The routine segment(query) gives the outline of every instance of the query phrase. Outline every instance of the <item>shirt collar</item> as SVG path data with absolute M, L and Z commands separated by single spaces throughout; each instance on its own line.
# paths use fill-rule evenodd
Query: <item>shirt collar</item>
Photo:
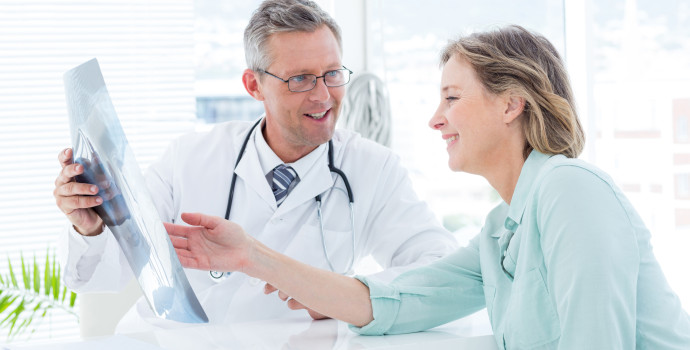
M 257 129 L 254 134 L 254 141 L 257 151 L 263 174 L 268 175 L 277 166 L 284 163 L 274 152 L 267 143 L 263 135 L 262 130 L 266 120 L 263 120 Z M 294 169 L 297 174 L 299 179 L 303 179 L 316 162 L 327 150 L 327 144 L 325 143 L 320 145 L 311 152 L 294 162 L 285 164 Z
M 506 219 L 504 225 L 505 229 L 515 232 L 517 228 L 520 224 L 524 213 L 529 195 L 539 172 L 543 165 L 551 156 L 532 150 L 525 162 L 520 173 L 511 201 Z

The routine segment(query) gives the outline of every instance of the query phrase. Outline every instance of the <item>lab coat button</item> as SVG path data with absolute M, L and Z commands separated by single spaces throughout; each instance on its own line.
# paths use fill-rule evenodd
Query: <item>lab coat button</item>
M 254 286 L 258 286 L 261 282 L 261 280 L 257 278 L 252 278 L 254 277 L 248 279 L 250 280 L 248 281 L 249 285 Z

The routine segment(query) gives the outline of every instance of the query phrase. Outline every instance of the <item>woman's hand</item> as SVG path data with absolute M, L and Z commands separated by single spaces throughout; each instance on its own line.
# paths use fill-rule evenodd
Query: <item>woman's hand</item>
M 215 216 L 211 216 L 198 213 L 183 213 L 181 217 L 183 221 L 192 226 L 188 226 L 164 223 L 166 229 L 182 265 L 189 268 L 227 272 L 232 271 L 244 271 L 250 262 L 250 257 L 256 241 L 247 234 L 239 225 Z
M 368 287 L 358 280 L 320 269 L 305 264 L 272 250 L 248 235 L 239 225 L 221 218 L 202 214 L 183 213 L 181 219 L 193 227 L 165 223 L 166 229 L 182 265 L 189 268 L 227 272 L 232 271 L 239 271 L 268 282 L 270 286 L 265 291 L 280 290 L 279 296 L 287 301 L 289 295 L 292 299 L 287 303 L 290 308 L 306 308 L 314 319 L 322 318 L 326 315 L 360 327 L 369 323 L 374 319 Z

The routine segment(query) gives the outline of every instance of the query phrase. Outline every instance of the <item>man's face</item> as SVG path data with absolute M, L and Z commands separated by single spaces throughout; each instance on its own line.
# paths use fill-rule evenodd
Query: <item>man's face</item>
M 258 81 L 259 99 L 263 100 L 266 113 L 266 126 L 264 135 L 269 145 L 284 162 L 292 162 L 304 156 L 320 145 L 331 139 L 339 113 L 340 104 L 345 93 L 345 87 L 326 87 L 322 78 L 317 79 L 316 85 L 312 90 L 303 92 L 293 92 L 288 89 L 288 84 L 267 74 L 262 74 Z M 313 32 L 289 32 L 272 34 L 267 45 L 273 61 L 265 70 L 285 80 L 300 74 L 313 74 L 320 77 L 326 72 L 342 68 L 341 53 L 336 38 L 326 25 Z

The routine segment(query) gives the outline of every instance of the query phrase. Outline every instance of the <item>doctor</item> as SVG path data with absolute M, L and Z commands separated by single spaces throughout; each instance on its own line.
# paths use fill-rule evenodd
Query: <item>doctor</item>
M 426 205 L 417 198 L 407 174 L 391 151 L 348 131 L 334 129 L 351 71 L 342 64 L 340 29 L 331 17 L 310 0 L 266 0 L 254 13 L 245 31 L 245 54 L 248 67 L 242 77 L 247 93 L 264 104 L 266 114 L 255 122 L 232 122 L 220 124 L 208 133 L 186 135 L 173 142 L 161 158 L 146 173 L 148 187 L 163 221 L 181 223 L 181 212 L 198 212 L 225 217 L 242 225 L 253 237 L 274 250 L 313 266 L 349 275 L 363 258 L 371 256 L 385 269 L 373 277 L 386 281 L 407 269 L 433 261 L 456 249 L 455 240 L 439 225 Z M 61 239 L 64 279 L 68 287 L 80 293 L 119 290 L 132 278 L 132 273 L 114 238 L 91 208 L 103 203 L 95 186 L 73 182 L 73 177 L 83 171 L 80 165 L 72 164 L 72 151 L 68 149 L 58 155 L 63 168 L 57 179 L 54 194 L 57 204 L 72 223 Z M 212 271 L 186 270 L 189 280 L 212 323 L 217 323 L 285 317 L 292 314 L 280 299 L 264 295 L 264 283 L 247 275 Z M 168 327 L 171 322 L 155 319 L 143 297 L 119 324 L 118 331 L 141 331 L 151 326 Z M 293 300 L 287 304 L 294 309 L 305 308 Z M 308 309 L 313 318 L 324 317 Z

